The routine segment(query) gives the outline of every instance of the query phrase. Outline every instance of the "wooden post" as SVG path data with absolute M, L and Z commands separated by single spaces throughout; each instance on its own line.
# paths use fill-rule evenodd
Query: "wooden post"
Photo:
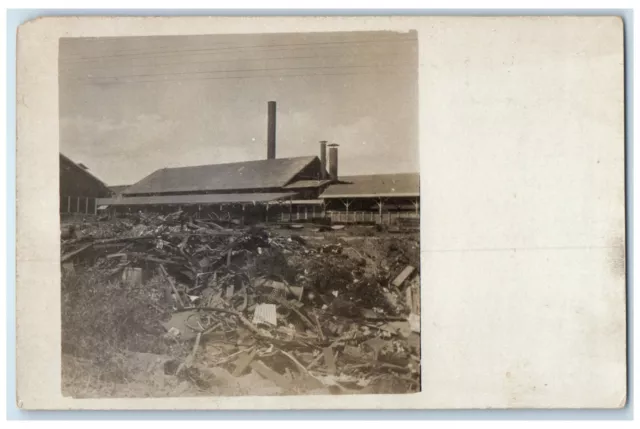
M 269 221 L 269 205 L 268 201 L 265 205 L 265 223 L 268 223 Z
M 305 220 L 309 219 L 308 218 L 308 209 L 307 205 L 305 205 L 304 210 Z
M 380 197 L 377 203 L 379 210 L 379 221 L 382 226 L 383 222 L 383 201 Z
M 87 197 L 85 197 L 85 214 L 88 214 L 89 200 L 89 198 Z
M 289 222 L 293 221 L 292 220 L 292 199 L 290 196 L 289 201 Z
M 415 214 L 418 215 L 419 213 L 419 200 L 417 199 L 413 202 L 415 209 Z
M 80 197 L 77 197 L 76 202 L 76 209 L 75 213 L 79 213 L 80 211 Z
M 351 201 L 347 201 L 341 200 L 341 201 L 345 207 L 346 211 L 346 216 L 345 223 L 349 223 L 349 206 L 351 205 Z
M 69 195 L 67 198 L 67 213 L 71 213 L 71 198 Z
M 315 219 L 315 205 L 313 205 L 312 208 L 312 219 Z

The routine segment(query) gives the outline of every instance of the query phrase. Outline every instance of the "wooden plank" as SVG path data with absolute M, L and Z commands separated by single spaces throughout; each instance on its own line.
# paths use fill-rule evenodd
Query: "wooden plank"
M 291 381 L 286 378 L 282 375 L 276 372 L 270 368 L 260 361 L 253 361 L 250 365 L 252 369 L 256 371 L 260 375 L 265 378 L 273 382 L 283 389 L 288 389 L 291 385 Z
M 413 272 L 416 269 L 412 266 L 408 265 L 403 270 L 392 282 L 393 286 L 397 287 L 399 288 L 409 277 Z
M 331 347 L 327 347 L 323 349 L 324 358 L 329 374 L 336 374 L 337 370 L 334 357 L 333 350 Z
M 185 307 L 184 303 L 172 279 L 167 272 L 164 266 L 161 264 L 159 267 L 160 271 L 164 277 L 169 283 L 172 289 L 175 294 L 178 301 L 182 309 L 183 308 Z
M 241 356 L 237 359 L 235 369 L 232 374 L 234 377 L 238 377 L 242 375 L 252 362 L 258 352 L 255 349 L 249 352 L 243 352 Z
M 93 247 L 93 243 L 91 243 L 84 246 L 61 257 L 61 262 L 63 263 L 82 253 L 92 247 Z

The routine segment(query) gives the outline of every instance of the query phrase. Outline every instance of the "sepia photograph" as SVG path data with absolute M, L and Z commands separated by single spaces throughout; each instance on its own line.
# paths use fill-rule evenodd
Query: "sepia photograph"
M 58 63 L 59 109 L 59 197 L 61 268 L 61 388 L 63 396 L 77 398 L 398 394 L 409 394 L 421 391 L 420 302 L 420 175 L 418 123 L 418 32 L 346 31 L 334 32 L 60 38 Z
M 20 410 L 245 410 L 344 410 L 621 409 L 628 406 L 628 305 L 626 187 L 625 38 L 631 30 L 620 16 L 61 16 L 27 20 L 15 30 L 16 135 L 15 139 L 15 301 L 15 361 L 16 407 Z

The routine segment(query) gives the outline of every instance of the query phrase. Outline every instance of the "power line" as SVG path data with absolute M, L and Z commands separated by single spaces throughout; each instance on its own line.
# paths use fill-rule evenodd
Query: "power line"
M 353 54 L 337 54 L 335 55 L 319 55 L 297 56 L 266 57 L 254 58 L 239 58 L 197 61 L 186 61 L 165 63 L 143 64 L 129 64 L 128 67 L 144 68 L 177 65 L 182 66 L 194 64 L 210 64 L 229 62 L 258 61 L 294 60 L 295 59 L 316 59 L 320 60 L 326 58 L 336 58 L 353 57 Z M 382 56 L 397 57 L 402 55 L 396 53 L 392 54 L 382 53 L 368 53 L 368 55 L 375 56 Z M 100 65 L 101 68 L 108 67 L 127 67 L 120 64 L 108 64 L 106 65 Z M 62 69 L 61 71 L 73 71 L 77 69 Z M 98 66 L 90 65 L 89 70 Z M 88 69 L 80 69 L 84 71 Z
M 415 42 L 415 39 L 384 39 L 380 40 L 341 41 L 333 42 L 322 42 L 310 43 L 288 44 L 255 45 L 239 46 L 232 46 L 220 48 L 185 49 L 174 51 L 164 51 L 148 52 L 145 54 L 116 54 L 108 56 L 80 57 L 75 61 L 60 61 L 64 63 L 74 63 L 100 60 L 108 58 L 137 57 L 142 58 L 161 57 L 170 56 L 174 54 L 181 54 L 185 55 L 185 52 L 216 52 L 228 50 L 237 50 L 248 49 L 265 48 L 282 47 L 274 50 L 280 50 L 287 47 L 298 46 L 336 45 L 353 44 L 379 43 L 396 42 Z M 155 55 L 157 54 L 164 54 L 162 55 Z
M 131 52 L 135 54 L 139 54 L 148 53 L 148 48 L 137 47 L 139 48 L 128 48 L 124 49 L 116 48 L 118 53 L 122 53 Z M 110 47 L 103 44 L 108 41 L 101 38 L 97 40 L 102 46 L 102 53 L 108 53 Z M 77 46 L 75 47 L 68 42 L 64 43 L 61 39 L 61 48 L 63 45 L 65 49 L 77 50 Z M 173 49 L 177 48 L 176 46 L 166 45 L 161 46 L 156 46 L 153 48 L 160 49 Z M 83 46 L 91 51 L 91 53 L 96 53 L 96 47 L 88 46 Z M 212 46 L 229 46 L 228 43 L 213 43 Z M 85 53 L 77 53 L 73 54 L 70 54 L 69 57 L 76 57 L 85 55 Z M 69 40 L 73 40 L 78 42 L 82 42 L 84 40 L 81 38 L 79 39 L 66 39 Z M 114 49 L 112 45 L 111 50 L 113 54 Z M 173 37 L 171 36 L 160 36 L 163 37 Z M 143 36 L 144 38 L 149 37 L 147 36 Z M 156 51 L 159 52 L 164 52 L 162 51 Z
M 154 83 L 177 82 L 183 83 L 210 80 L 228 80 L 245 79 L 268 78 L 281 78 L 307 77 L 344 76 L 366 75 L 387 74 L 407 74 L 411 71 L 387 71 L 389 72 L 353 73 L 324 73 L 304 74 L 282 75 L 264 75 L 242 76 L 211 77 L 205 78 L 181 79 L 162 79 L 148 80 L 112 81 L 100 82 L 96 80 L 81 80 L 78 82 L 85 82 L 85 84 L 108 85 L 142 83 Z
M 400 65 L 408 65 L 411 63 L 395 63 L 397 64 L 375 65 L 351 65 L 329 66 L 311 66 L 295 67 L 273 68 L 260 68 L 246 69 L 224 70 L 191 71 L 187 72 L 156 73 L 148 74 L 123 75 L 115 76 L 98 76 L 85 79 L 76 78 L 75 80 L 114 79 L 127 78 L 135 78 L 157 76 L 169 76 L 192 75 L 215 73 L 226 73 L 249 72 L 274 71 L 303 70 L 328 69 L 351 68 L 384 67 L 390 67 Z

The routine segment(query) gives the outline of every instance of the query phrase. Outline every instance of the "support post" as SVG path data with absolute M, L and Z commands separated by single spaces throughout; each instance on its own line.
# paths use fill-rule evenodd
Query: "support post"
M 413 202 L 415 209 L 415 214 L 418 215 L 419 213 L 419 200 L 417 199 Z
M 382 198 L 379 198 L 377 203 L 379 210 L 379 221 L 382 226 L 383 223 L 383 202 Z
M 308 208 L 306 204 L 304 208 L 304 212 L 305 220 L 309 219 L 308 218 Z
M 67 212 L 70 213 L 71 213 L 71 196 L 68 196 L 67 199 Z
M 290 196 L 289 201 L 289 222 L 292 222 L 292 199 Z
M 342 200 L 343 205 L 344 204 L 346 211 L 346 218 L 345 223 L 349 223 L 349 206 L 351 205 L 351 201 L 346 201 Z
M 85 214 L 88 214 L 89 200 L 89 198 L 87 197 L 85 197 Z

